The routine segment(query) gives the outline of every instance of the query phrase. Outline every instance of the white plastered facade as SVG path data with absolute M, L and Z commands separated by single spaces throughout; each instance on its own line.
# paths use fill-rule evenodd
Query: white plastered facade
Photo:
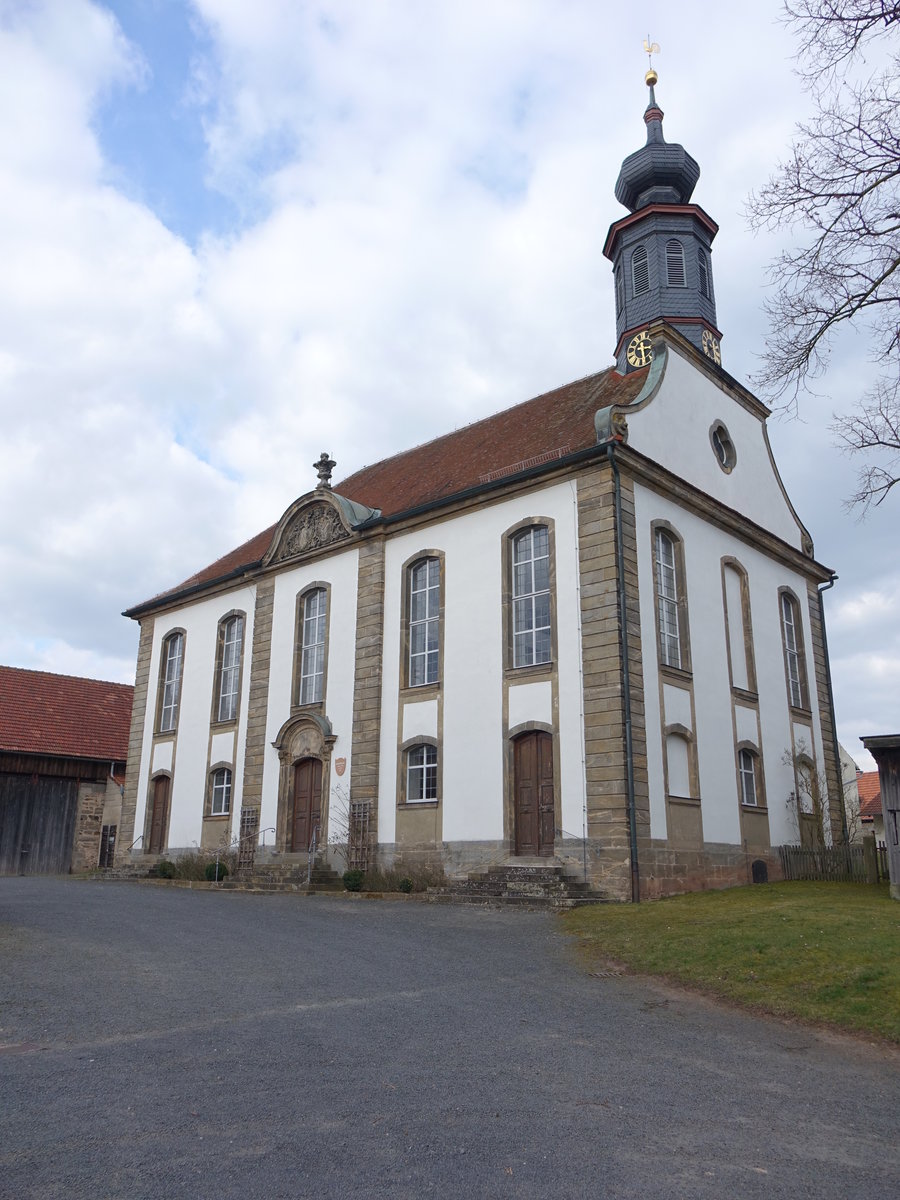
M 817 770 L 825 760 L 809 596 L 810 581 L 827 577 L 818 564 L 804 570 L 807 539 L 779 480 L 767 443 L 763 407 L 714 379 L 677 347 L 666 349 L 636 402 L 624 409 L 628 438 L 618 453 L 632 483 L 650 842 L 658 849 L 673 846 L 670 799 L 694 806 L 703 845 L 740 851 L 745 835 L 738 757 L 742 746 L 758 757 L 758 810 L 768 809 L 766 847 L 798 840 L 791 800 L 796 784 L 793 756 L 802 743 Z M 408 748 L 419 739 L 437 746 L 440 790 L 428 839 L 437 859 L 452 849 L 455 864 L 466 863 L 467 845 L 500 859 L 512 857 L 515 839 L 511 823 L 511 746 L 529 730 L 544 731 L 552 737 L 557 845 L 585 838 L 593 851 L 603 851 L 603 825 L 591 826 L 584 676 L 589 654 L 584 643 L 579 488 L 586 479 L 612 476 L 601 446 L 594 457 L 490 494 L 378 529 L 384 555 L 376 770 L 371 791 L 379 851 L 389 863 L 402 851 L 403 776 Z M 153 776 L 165 772 L 173 780 L 167 846 L 172 851 L 201 844 L 209 769 L 222 762 L 233 766 L 232 814 L 223 831 L 233 838 L 238 830 L 247 739 L 256 584 L 244 581 L 155 614 L 134 833 L 144 830 Z M 281 853 L 272 831 L 283 830 L 286 778 L 276 743 L 287 723 L 303 715 L 296 696 L 297 598 L 316 586 L 328 590 L 327 653 L 323 701 L 315 710 L 330 738 L 322 820 L 348 803 L 353 784 L 361 549 L 369 532 L 348 527 L 337 544 L 256 568 L 272 591 L 258 824 L 262 844 Z M 551 530 L 554 658 L 545 667 L 518 672 L 509 661 L 509 538 L 537 523 Z M 441 679 L 422 689 L 406 686 L 404 657 L 410 565 L 425 556 L 441 559 Z M 676 534 L 683 553 L 684 618 L 691 648 L 690 671 L 677 675 L 660 668 L 653 531 L 658 522 Z M 243 669 L 237 721 L 225 730 L 212 723 L 218 623 L 231 611 L 244 612 Z M 798 599 L 803 652 L 809 679 L 808 711 L 798 714 L 788 703 L 779 595 L 786 588 Z M 185 631 L 185 655 L 176 736 L 155 733 L 162 644 L 176 628 Z M 728 664 L 746 622 L 755 683 Z M 709 436 L 717 422 L 726 428 L 736 459 L 723 471 Z M 667 796 L 666 740 L 674 729 L 689 757 L 672 762 Z M 744 578 L 748 617 L 734 615 Z M 615 733 L 605 753 L 618 753 Z M 738 572 L 726 581 L 724 564 Z

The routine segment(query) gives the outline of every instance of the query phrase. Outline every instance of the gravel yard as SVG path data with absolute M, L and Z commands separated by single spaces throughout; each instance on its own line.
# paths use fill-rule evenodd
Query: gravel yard
M 900 1193 L 900 1058 L 892 1051 L 733 1011 L 635 978 L 585 975 L 553 915 L 323 897 L 265 896 L 35 877 L 0 878 L 0 1198 L 210 1198 L 482 1197 L 703 1198 L 896 1196 Z

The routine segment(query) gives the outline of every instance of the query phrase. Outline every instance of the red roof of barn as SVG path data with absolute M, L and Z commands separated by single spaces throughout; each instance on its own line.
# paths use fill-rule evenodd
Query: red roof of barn
M 0 751 L 81 758 L 102 761 L 126 761 L 134 688 L 128 685 L 17 668 L 0 666 Z
M 880 783 L 878 771 L 860 773 L 857 777 L 857 784 L 860 803 L 860 815 L 864 818 L 881 817 L 882 811 L 880 793 Z
M 623 376 L 608 368 L 359 470 L 334 486 L 334 490 L 347 499 L 381 511 L 383 517 L 392 517 L 424 505 L 436 503 L 491 481 L 596 445 L 594 415 L 597 410 L 615 404 L 628 404 L 637 396 L 645 380 L 645 369 Z M 276 531 L 276 523 L 176 586 L 147 601 L 148 606 L 260 564 Z

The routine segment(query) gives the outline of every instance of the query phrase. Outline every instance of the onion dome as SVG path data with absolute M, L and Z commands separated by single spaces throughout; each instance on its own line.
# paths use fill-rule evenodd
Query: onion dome
M 655 97 L 654 87 L 659 77 L 651 67 L 645 78 L 650 90 L 649 103 L 644 113 L 644 120 L 647 127 L 647 140 L 645 146 L 627 157 L 623 162 L 615 188 L 615 197 L 632 212 L 652 204 L 687 204 L 699 179 L 700 169 L 695 159 L 679 144 L 665 142 L 662 129 L 663 111 L 658 107 Z

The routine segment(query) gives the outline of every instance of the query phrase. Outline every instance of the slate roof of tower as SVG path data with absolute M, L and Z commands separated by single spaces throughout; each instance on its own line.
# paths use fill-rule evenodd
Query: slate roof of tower
M 134 688 L 129 685 L 4 666 L 0 666 L 0 751 L 81 758 L 99 761 L 126 761 Z
M 700 176 L 699 164 L 680 144 L 666 142 L 662 129 L 663 113 L 656 103 L 654 90 L 651 85 L 649 104 L 644 115 L 647 131 L 646 144 L 623 161 L 615 187 L 616 199 L 633 212 L 655 202 L 683 205 L 688 202 Z
M 516 468 L 548 456 L 561 457 L 557 452 L 573 453 L 597 444 L 593 420 L 597 410 L 615 404 L 628 404 L 637 396 L 646 378 L 646 369 L 623 376 L 610 367 L 361 469 L 333 486 L 336 492 L 356 502 L 378 510 L 387 518 L 440 501 L 484 484 L 484 476 L 514 474 Z M 196 589 L 258 566 L 268 549 L 277 526 L 277 522 L 171 589 L 128 611 L 132 614 L 189 590 Z

